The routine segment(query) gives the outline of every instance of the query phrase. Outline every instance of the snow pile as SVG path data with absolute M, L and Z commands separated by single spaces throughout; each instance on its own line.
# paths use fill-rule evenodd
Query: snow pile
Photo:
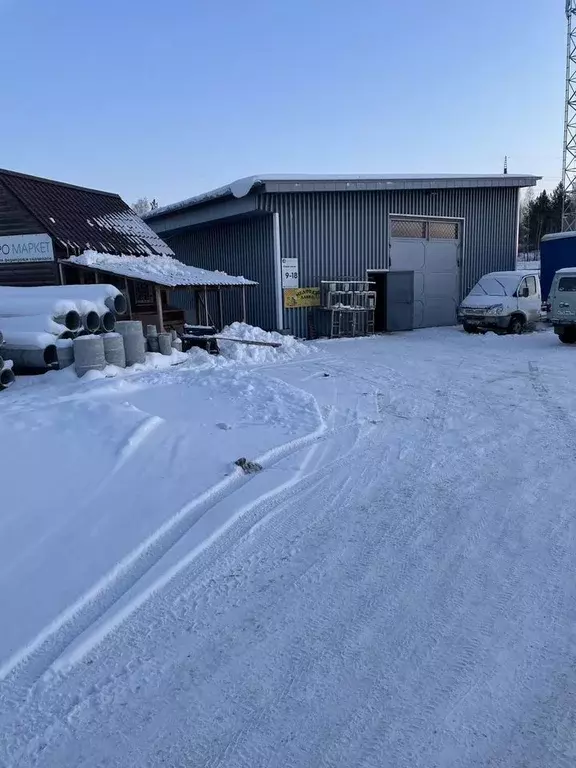
M 281 347 L 271 347 L 242 344 L 230 341 L 218 341 L 222 356 L 237 363 L 254 364 L 280 363 L 286 360 L 308 355 L 312 353 L 312 348 L 307 344 L 291 336 L 287 336 L 276 332 L 268 332 L 241 322 L 235 322 L 223 330 L 218 336 L 259 342 L 280 343 Z
M 517 271 L 530 271 L 539 272 L 541 264 L 539 260 L 537 261 L 517 261 Z
M 63 381 L 66 377 L 66 379 L 87 383 L 100 379 L 129 377 L 139 373 L 169 368 L 189 361 L 189 356 L 186 354 L 173 349 L 172 354 L 168 356 L 157 353 L 146 353 L 146 361 L 142 364 L 137 363 L 125 368 L 121 368 L 114 365 L 108 365 L 102 370 L 92 370 L 87 372 L 79 380 L 72 366 L 58 371 L 48 372 L 46 376 L 56 376 L 59 378 L 51 380 Z

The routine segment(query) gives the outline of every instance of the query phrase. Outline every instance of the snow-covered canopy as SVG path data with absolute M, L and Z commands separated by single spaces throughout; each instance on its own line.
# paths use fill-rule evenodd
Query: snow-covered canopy
M 138 256 L 100 253 L 93 251 L 86 251 L 80 255 L 72 256 L 63 263 L 96 269 L 101 271 L 156 284 L 169 288 L 186 287 L 215 287 L 256 285 L 256 283 L 241 276 L 231 276 L 223 272 L 206 270 L 186 265 L 175 258 L 165 255 Z

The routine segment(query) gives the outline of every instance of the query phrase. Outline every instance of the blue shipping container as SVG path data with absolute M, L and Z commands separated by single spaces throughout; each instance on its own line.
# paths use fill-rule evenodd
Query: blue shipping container
M 541 267 L 540 276 L 542 295 L 543 300 L 547 299 L 555 273 L 560 269 L 568 267 L 576 267 L 576 232 L 567 232 L 555 234 L 547 235 L 542 238 L 540 249 Z

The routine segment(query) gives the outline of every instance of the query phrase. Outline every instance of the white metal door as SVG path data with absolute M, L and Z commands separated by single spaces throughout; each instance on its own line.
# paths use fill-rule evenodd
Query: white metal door
M 541 319 L 541 297 L 539 288 L 539 284 L 535 276 L 528 276 L 523 280 L 518 289 L 518 306 L 525 312 L 529 322 L 534 323 Z M 521 295 L 524 291 L 528 296 Z
M 450 325 L 457 323 L 456 315 L 460 294 L 461 221 L 445 219 L 438 220 L 419 218 L 399 217 L 390 217 L 390 270 L 414 271 L 414 328 Z

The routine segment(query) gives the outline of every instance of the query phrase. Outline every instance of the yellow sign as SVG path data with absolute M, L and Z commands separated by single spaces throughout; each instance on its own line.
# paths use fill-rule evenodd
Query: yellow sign
M 284 290 L 284 304 L 285 308 L 290 308 L 311 307 L 320 306 L 320 288 L 289 288 Z

